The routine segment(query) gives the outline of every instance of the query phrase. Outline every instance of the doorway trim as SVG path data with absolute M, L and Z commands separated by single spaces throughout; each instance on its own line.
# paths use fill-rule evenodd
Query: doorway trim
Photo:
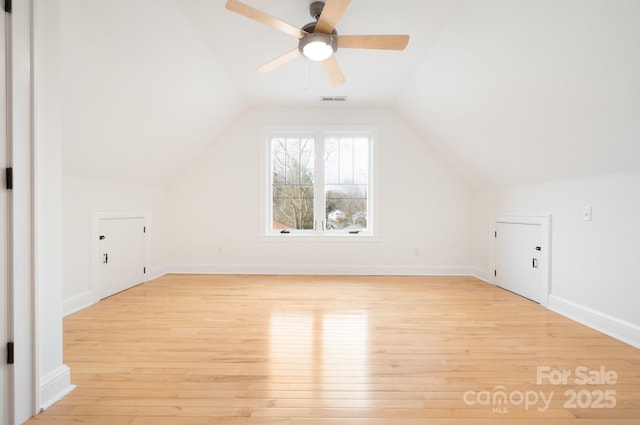
M 145 264 L 150 264 L 149 233 L 149 212 L 144 210 L 91 210 L 91 229 L 90 233 L 91 241 L 90 270 L 91 282 L 90 281 L 91 305 L 100 301 L 100 290 L 99 286 L 100 278 L 100 268 L 101 258 L 99 238 L 100 234 L 100 220 L 107 219 L 131 219 L 142 218 L 144 221 L 144 225 L 147 230 L 144 235 L 144 254 Z M 149 273 L 146 273 L 144 282 L 147 281 L 146 277 Z
M 492 216 L 490 252 L 491 269 L 496 271 L 496 231 L 498 223 L 540 225 L 541 229 L 541 248 L 539 262 L 541 281 L 541 289 L 540 306 L 548 307 L 548 302 L 551 289 L 551 268 L 550 264 L 551 254 L 551 215 L 546 215 L 496 215 Z M 490 275 L 491 284 L 497 285 L 495 273 Z

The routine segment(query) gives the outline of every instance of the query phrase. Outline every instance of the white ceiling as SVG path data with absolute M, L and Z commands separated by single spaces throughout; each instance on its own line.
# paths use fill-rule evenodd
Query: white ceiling
M 385 105 L 396 109 L 471 187 L 482 188 L 628 171 L 640 169 L 640 74 L 640 0 L 353 0 L 337 27 L 340 34 L 410 34 L 408 49 L 396 52 L 343 49 L 336 53 L 348 83 L 332 88 L 319 65 L 300 58 L 268 74 L 257 74 L 255 68 L 298 45 L 296 39 L 224 9 L 225 0 L 61 0 L 61 57 L 63 105 L 64 170 L 102 178 L 116 178 L 143 183 L 165 184 L 211 142 L 242 109 L 254 105 L 317 106 L 320 96 L 348 95 L 348 105 Z M 312 21 L 308 13 L 309 0 L 243 0 L 247 3 L 297 27 Z M 153 160 L 146 166 L 139 166 L 141 157 Z
M 417 126 L 425 137 L 471 186 L 479 188 L 525 184 L 547 180 L 574 178 L 640 170 L 640 6 L 637 0 L 477 0 L 464 1 L 436 44 L 414 72 L 411 80 L 400 97 L 399 109 Z
M 458 4 L 457 0 L 353 0 L 337 26 L 338 34 L 351 35 L 390 34 L 409 34 L 411 38 L 407 49 L 403 52 L 353 49 L 340 49 L 336 55 L 348 83 L 334 89 L 325 76 L 321 65 L 301 57 L 267 74 L 261 74 L 254 71 L 257 67 L 296 47 L 298 43 L 297 39 L 225 9 L 223 0 L 178 0 L 179 5 L 213 54 L 223 63 L 228 75 L 248 103 L 260 105 L 318 103 L 320 96 L 348 96 L 350 104 L 368 105 L 393 103 L 406 83 L 442 31 Z M 301 27 L 313 20 L 309 13 L 310 0 L 243 0 L 243 2 L 296 27 Z

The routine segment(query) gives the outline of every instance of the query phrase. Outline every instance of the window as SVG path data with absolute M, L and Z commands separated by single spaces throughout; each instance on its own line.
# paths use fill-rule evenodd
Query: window
M 372 130 L 323 130 L 319 131 L 270 131 L 266 138 L 268 149 L 267 161 L 268 177 L 266 203 L 266 234 L 351 235 L 372 234 L 371 211 L 371 198 Z

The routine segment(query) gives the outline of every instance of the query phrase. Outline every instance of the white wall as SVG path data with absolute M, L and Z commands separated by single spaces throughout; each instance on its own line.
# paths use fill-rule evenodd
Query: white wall
M 96 301 L 96 291 L 91 286 L 91 210 L 140 210 L 149 212 L 150 262 L 147 275 L 151 277 L 162 273 L 167 261 L 163 187 L 184 167 L 196 157 L 242 108 L 242 103 L 226 76 L 221 63 L 211 54 L 174 0 L 61 0 L 59 10 L 60 22 L 60 89 L 62 96 L 59 113 L 62 142 L 62 169 L 64 312 L 69 313 Z
M 440 163 L 424 142 L 395 111 L 384 108 L 352 108 L 339 106 L 308 108 L 253 108 L 246 111 L 220 136 L 198 160 L 188 166 L 168 190 L 171 270 L 190 272 L 239 272 L 366 273 L 406 274 L 411 273 L 469 273 L 470 251 L 467 236 L 470 226 L 471 193 L 462 182 Z M 276 124 L 376 124 L 381 131 L 377 149 L 379 189 L 378 194 L 380 238 L 378 242 L 331 243 L 275 242 L 260 240 L 260 134 L 261 126 Z M 415 249 L 420 249 L 420 256 L 415 255 Z
M 165 190 L 159 187 L 136 185 L 67 175 L 63 175 L 62 186 L 63 224 L 63 242 L 62 247 L 64 286 L 63 298 L 65 315 L 89 305 L 96 301 L 98 295 L 97 288 L 92 287 L 91 262 L 91 245 L 92 211 L 143 211 L 147 213 L 150 221 L 148 230 L 150 262 L 147 269 L 149 278 L 163 274 L 167 261 L 166 239 Z
M 203 154 L 194 160 L 171 185 L 166 188 L 92 179 L 65 173 L 62 180 L 64 313 L 70 313 L 96 301 L 96 290 L 91 285 L 91 213 L 96 210 L 148 210 L 150 217 L 150 278 L 166 272 L 257 272 L 431 274 L 471 274 L 471 250 L 467 241 L 470 229 L 471 191 L 449 171 L 394 110 L 382 108 L 319 108 L 303 109 L 257 108 L 247 110 L 215 140 Z M 381 130 L 378 150 L 379 238 L 376 242 L 318 243 L 267 242 L 259 240 L 260 180 L 260 130 L 263 125 L 285 123 L 374 124 Z
M 640 279 L 637 266 L 640 252 L 640 172 L 581 179 L 557 181 L 476 194 L 476 207 L 474 257 L 475 264 L 486 273 L 490 270 L 489 247 L 490 240 L 489 217 L 493 214 L 507 214 L 522 215 L 551 214 L 551 294 L 548 307 L 634 344 L 640 347 L 640 310 L 637 303 L 640 298 Z M 592 206 L 592 221 L 582 221 L 582 206 Z

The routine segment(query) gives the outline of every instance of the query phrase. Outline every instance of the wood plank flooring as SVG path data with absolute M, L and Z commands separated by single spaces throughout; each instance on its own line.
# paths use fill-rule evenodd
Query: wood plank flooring
M 119 294 L 64 319 L 64 362 L 71 367 L 75 391 L 26 424 L 185 425 L 418 425 L 557 424 L 605 425 L 640 424 L 640 350 L 632 347 L 565 318 L 513 294 L 472 278 L 436 277 L 252 276 L 168 275 Z

